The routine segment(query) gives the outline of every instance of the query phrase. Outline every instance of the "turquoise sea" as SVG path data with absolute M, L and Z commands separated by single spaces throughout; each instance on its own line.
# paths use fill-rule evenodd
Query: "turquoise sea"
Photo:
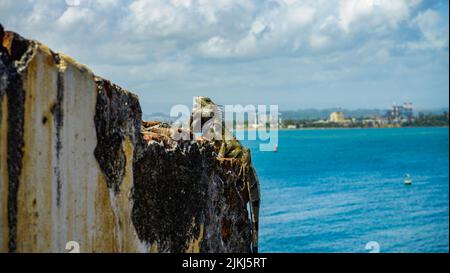
M 388 129 L 279 130 L 278 152 L 259 152 L 257 141 L 243 141 L 251 149 L 253 162 L 257 169 L 261 184 L 260 252 L 369 252 L 364 248 L 369 241 L 374 241 L 380 246 L 380 252 L 449 252 L 449 128 L 399 128 Z M 409 186 L 403 184 L 405 173 L 410 173 L 413 179 L 413 184 Z

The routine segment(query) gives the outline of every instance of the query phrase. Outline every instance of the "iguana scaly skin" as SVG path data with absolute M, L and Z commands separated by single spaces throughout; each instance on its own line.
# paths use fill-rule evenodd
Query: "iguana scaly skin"
M 196 97 L 194 101 L 194 106 L 191 118 L 191 129 L 193 132 L 197 129 L 202 128 L 202 139 L 206 133 L 207 140 L 214 140 L 216 147 L 220 147 L 217 158 L 220 160 L 240 160 L 240 169 L 238 175 L 244 184 L 244 191 L 249 195 L 244 197 L 250 202 L 252 229 L 252 252 L 257 254 L 258 248 L 258 230 L 260 199 L 259 182 L 254 168 L 252 167 L 250 151 L 248 148 L 244 148 L 231 132 L 225 129 L 225 125 L 222 118 L 222 114 L 220 107 L 213 102 L 210 98 L 204 97 Z

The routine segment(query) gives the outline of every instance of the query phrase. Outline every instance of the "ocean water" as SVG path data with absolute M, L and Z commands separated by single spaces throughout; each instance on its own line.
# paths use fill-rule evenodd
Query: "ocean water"
M 449 128 L 399 128 L 397 129 L 352 129 L 279 131 L 278 152 L 259 152 L 257 141 L 243 141 L 252 151 L 252 158 L 260 179 L 262 197 L 260 223 L 260 252 L 369 252 L 364 248 L 368 242 L 375 241 L 379 246 L 379 252 L 449 252 Z M 413 179 L 413 185 L 409 186 L 403 184 L 405 173 L 410 173 Z

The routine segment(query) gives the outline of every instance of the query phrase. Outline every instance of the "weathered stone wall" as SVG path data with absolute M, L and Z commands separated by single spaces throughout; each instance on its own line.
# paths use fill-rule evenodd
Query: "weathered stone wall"
M 62 54 L 54 52 L 39 42 L 27 40 L 12 32 L 6 32 L 0 27 L 0 252 L 65 252 L 66 241 L 78 241 L 81 252 L 249 252 L 251 242 L 249 217 L 238 176 L 234 170 L 225 168 L 217 160 L 212 144 L 192 141 L 181 141 L 169 148 L 155 141 L 144 141 L 141 134 L 141 111 L 137 96 L 95 75 L 86 67 Z

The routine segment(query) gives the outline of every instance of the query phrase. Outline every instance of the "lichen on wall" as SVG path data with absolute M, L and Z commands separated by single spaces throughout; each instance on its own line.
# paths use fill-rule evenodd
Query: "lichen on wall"
M 77 241 L 82 252 L 250 252 L 251 228 L 243 188 L 235 169 L 225 166 L 216 159 L 217 153 L 212 144 L 207 142 L 170 140 L 170 144 L 144 138 L 141 132 L 141 110 L 137 96 L 110 82 L 95 75 L 90 69 L 67 56 L 53 51 L 39 42 L 25 39 L 16 33 L 5 31 L 0 26 L 0 240 L 0 252 L 66 252 L 65 245 L 68 241 Z
M 194 244 L 199 245 L 199 249 L 206 252 L 249 252 L 250 233 L 248 216 L 245 203 L 235 185 L 236 179 L 222 180 L 221 176 L 228 176 L 225 170 L 221 168 L 216 158 L 214 148 L 211 144 L 185 141 L 177 144 L 175 148 L 168 150 L 158 143 L 150 143 L 144 155 L 135 165 L 133 198 L 134 202 L 133 213 L 133 221 L 140 239 L 148 243 L 157 244 L 159 251 L 168 252 L 183 252 L 189 249 L 195 249 Z M 224 222 L 232 223 L 227 234 L 223 226 Z M 232 232 L 235 238 L 230 238 Z M 198 242 L 199 237 L 202 241 Z

